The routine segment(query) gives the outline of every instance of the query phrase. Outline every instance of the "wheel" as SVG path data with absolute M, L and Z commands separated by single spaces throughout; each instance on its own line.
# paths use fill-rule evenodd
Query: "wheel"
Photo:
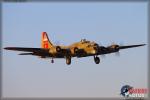
M 95 58 L 94 56 L 94 60 L 96 64 L 99 64 L 100 62 L 100 58 L 96 56 Z
M 66 64 L 69 65 L 71 64 L 71 57 L 66 57 Z
M 51 63 L 54 63 L 54 60 L 52 58 Z
M 94 60 L 96 64 L 99 64 L 100 62 L 100 58 L 98 57 L 94 57 Z

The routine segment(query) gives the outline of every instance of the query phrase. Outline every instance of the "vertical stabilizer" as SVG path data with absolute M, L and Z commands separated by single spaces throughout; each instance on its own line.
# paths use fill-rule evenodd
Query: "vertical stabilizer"
M 48 49 L 53 47 L 53 45 L 50 41 L 46 32 L 42 32 L 42 36 L 41 45 L 42 48 Z

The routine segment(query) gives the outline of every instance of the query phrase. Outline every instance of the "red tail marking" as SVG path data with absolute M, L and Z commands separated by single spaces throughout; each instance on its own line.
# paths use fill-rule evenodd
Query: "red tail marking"
M 43 40 L 42 39 L 43 45 L 44 48 L 48 48 L 48 41 L 47 37 L 46 32 L 43 32 L 42 36 Z

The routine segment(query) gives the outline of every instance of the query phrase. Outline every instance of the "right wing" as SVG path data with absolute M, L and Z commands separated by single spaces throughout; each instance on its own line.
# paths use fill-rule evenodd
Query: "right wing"
M 45 57 L 50 55 L 49 54 L 48 49 L 38 48 L 32 48 L 18 47 L 6 47 L 3 49 L 17 51 L 22 51 L 27 53 L 22 53 L 19 55 L 30 55 L 41 56 Z
M 146 45 L 146 44 L 130 45 L 125 46 L 121 46 L 114 44 L 116 45 L 112 45 L 107 47 L 102 46 L 98 47 L 98 54 L 100 55 L 112 53 L 117 52 L 122 49 L 125 49 L 138 47 Z
M 119 49 L 126 49 L 131 48 L 138 47 L 146 45 L 147 44 L 141 44 L 137 45 L 133 45 L 123 46 L 119 46 Z

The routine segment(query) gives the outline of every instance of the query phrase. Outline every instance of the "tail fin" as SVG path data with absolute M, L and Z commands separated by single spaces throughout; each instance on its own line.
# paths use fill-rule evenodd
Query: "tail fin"
M 53 47 L 53 45 L 49 40 L 48 36 L 46 32 L 42 32 L 42 36 L 41 45 L 42 48 L 47 49 Z

